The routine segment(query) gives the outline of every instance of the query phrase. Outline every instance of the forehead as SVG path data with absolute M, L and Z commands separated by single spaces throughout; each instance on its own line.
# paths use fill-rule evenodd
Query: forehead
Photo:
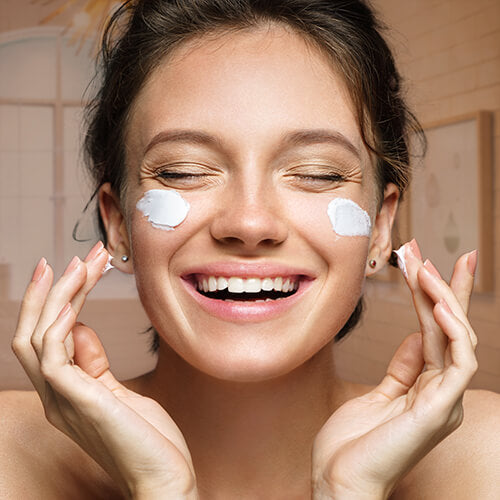
M 302 36 L 282 26 L 275 25 L 201 37 L 184 43 L 163 60 L 150 76 L 132 106 L 127 135 L 128 148 L 142 152 L 150 139 L 164 130 L 186 128 L 200 130 L 219 136 L 228 143 L 242 147 L 264 147 L 271 144 L 272 140 L 283 133 L 299 129 L 313 129 L 332 130 L 346 136 L 359 150 L 363 149 L 353 105 L 342 76 L 325 54 Z

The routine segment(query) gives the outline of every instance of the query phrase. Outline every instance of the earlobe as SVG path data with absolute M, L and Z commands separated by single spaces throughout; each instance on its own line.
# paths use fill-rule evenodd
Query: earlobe
M 388 183 L 384 190 L 384 197 L 380 208 L 375 218 L 371 237 L 370 246 L 366 268 L 366 275 L 369 276 L 374 274 L 383 267 L 390 257 L 392 250 L 392 229 L 396 215 L 399 201 L 400 193 L 399 188 L 394 184 Z
M 100 187 L 98 196 L 100 213 L 107 236 L 107 249 L 113 259 L 112 262 L 113 266 L 125 273 L 133 274 L 133 268 L 130 256 L 130 247 L 128 233 L 125 218 L 123 214 L 119 199 L 109 183 L 105 183 Z M 122 256 L 128 256 L 124 260 Z

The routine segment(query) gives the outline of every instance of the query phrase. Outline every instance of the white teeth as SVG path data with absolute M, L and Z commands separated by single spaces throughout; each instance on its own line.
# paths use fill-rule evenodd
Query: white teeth
M 269 291 L 273 290 L 274 286 L 274 281 L 270 278 L 263 278 L 261 286 L 263 291 Z
M 213 292 L 217 290 L 217 285 L 218 285 L 216 277 L 210 276 L 208 280 L 208 288 L 210 292 Z
M 283 281 L 281 277 L 276 277 L 274 281 L 274 290 L 277 291 L 282 291 Z
M 217 277 L 217 289 L 219 290 L 223 290 L 227 288 L 228 286 L 228 281 L 227 279 L 223 277 L 219 277 L 218 279 Z
M 248 293 L 257 293 L 261 291 L 261 280 L 257 278 L 249 278 L 244 280 L 244 291 Z
M 244 280 L 241 278 L 234 277 L 230 277 L 228 280 L 228 291 L 232 293 L 240 293 L 244 292 Z
M 258 278 L 223 277 L 207 276 L 200 276 L 197 281 L 196 285 L 199 290 L 205 292 L 212 292 L 221 291 L 227 289 L 232 293 L 258 293 L 262 291 L 280 291 L 286 293 L 298 289 L 298 282 L 290 278 L 285 278 L 281 277 L 271 278 L 267 277 L 262 279 Z

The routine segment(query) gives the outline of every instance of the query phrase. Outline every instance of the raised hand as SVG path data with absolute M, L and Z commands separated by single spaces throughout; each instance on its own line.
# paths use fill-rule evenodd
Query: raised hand
M 456 263 L 449 287 L 429 260 L 423 263 L 416 242 L 412 241 L 404 246 L 407 280 L 422 330 L 406 338 L 395 354 L 381 383 L 369 393 L 349 401 L 338 409 L 325 424 L 316 437 L 313 450 L 313 495 L 316 500 L 329 498 L 378 499 L 387 498 L 399 479 L 436 445 L 460 425 L 463 417 L 462 402 L 463 393 L 477 368 L 477 363 L 474 352 L 477 340 L 466 315 L 473 282 L 476 254 L 472 252 L 461 257 Z
M 159 404 L 128 389 L 113 377 L 103 348 L 95 332 L 82 324 L 75 323 L 87 295 L 100 278 L 108 258 L 108 254 L 100 241 L 90 252 L 83 262 L 75 256 L 60 279 L 53 287 L 53 271 L 43 258 L 39 263 L 24 297 L 12 346 L 14 351 L 37 391 L 43 404 L 47 418 L 54 426 L 66 434 L 107 471 L 128 498 L 140 499 L 155 498 L 197 498 L 195 476 L 189 451 L 181 432 L 171 418 Z

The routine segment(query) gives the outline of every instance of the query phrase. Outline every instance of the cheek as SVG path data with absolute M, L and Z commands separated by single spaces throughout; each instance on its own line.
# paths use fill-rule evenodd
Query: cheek
M 134 261 L 134 266 L 138 288 L 153 274 L 157 275 L 166 272 L 165 262 L 169 262 L 171 256 L 182 244 L 186 237 L 186 231 L 189 227 L 189 219 L 190 205 L 178 192 L 171 190 L 148 190 L 131 209 L 131 219 L 130 226 L 132 250 Z
M 349 198 L 311 197 L 305 197 L 301 199 L 296 199 L 287 204 L 288 217 L 291 224 L 300 236 L 306 240 L 327 262 L 343 259 L 343 266 L 352 266 L 364 269 L 364 260 L 368 254 L 369 240 L 371 233 L 371 219 L 367 212 Z
M 206 224 L 206 215 L 208 211 L 203 201 L 192 197 L 186 197 L 173 190 L 148 190 L 134 206 L 130 207 L 130 228 L 132 251 L 134 262 L 134 268 L 138 285 L 142 282 L 144 277 L 168 272 L 171 257 Z

